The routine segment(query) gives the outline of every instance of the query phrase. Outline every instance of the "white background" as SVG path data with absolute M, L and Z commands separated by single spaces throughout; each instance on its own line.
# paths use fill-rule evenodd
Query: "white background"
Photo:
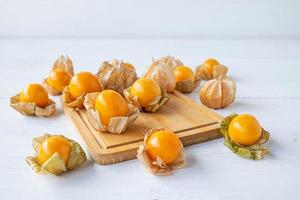
M 0 155 L 0 199 L 139 199 L 282 199 L 299 199 L 300 174 L 299 170 L 300 160 L 299 134 L 300 110 L 300 31 L 299 18 L 300 2 L 289 0 L 225 0 L 145 1 L 132 0 L 80 1 L 71 0 L 35 1 L 0 0 Z M 58 177 L 47 175 L 41 176 L 34 174 L 25 162 L 25 157 L 33 154 L 31 139 L 45 132 L 54 133 L 61 133 L 80 142 L 87 152 L 85 145 L 63 113 L 57 98 L 58 110 L 54 117 L 48 119 L 22 116 L 9 107 L 9 97 L 18 92 L 29 82 L 39 82 L 48 74 L 53 62 L 62 53 L 68 53 L 73 60 L 76 71 L 87 70 L 95 72 L 102 61 L 117 58 L 127 60 L 135 65 L 140 76 L 152 58 L 170 54 L 179 57 L 187 66 L 194 67 L 208 57 L 215 57 L 229 67 L 229 75 L 237 82 L 237 97 L 234 104 L 225 109 L 216 111 L 224 116 L 233 112 L 254 114 L 271 134 L 271 139 L 268 144 L 272 153 L 261 161 L 253 161 L 241 158 L 229 151 L 222 143 L 222 139 L 186 147 L 188 166 L 169 177 L 156 177 L 148 174 L 137 160 L 130 161 L 108 166 L 100 166 L 92 162 L 90 156 L 87 164 L 74 172 Z M 198 88 L 190 96 L 199 103 Z
M 41 1 L 35 0 L 19 1 L 15 0 L 0 0 L 0 36 L 7 37 L 129 37 L 133 38 L 138 37 L 182 37 L 186 38 L 203 37 L 287 37 L 299 37 L 300 32 L 299 21 L 299 16 L 300 2 L 296 0 L 184 0 L 153 0 L 149 1 L 141 0 L 48 0 Z

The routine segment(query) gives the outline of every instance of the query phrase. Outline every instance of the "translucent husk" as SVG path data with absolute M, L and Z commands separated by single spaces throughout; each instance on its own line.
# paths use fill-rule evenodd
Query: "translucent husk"
M 20 113 L 24 115 L 33 115 L 47 117 L 53 115 L 56 110 L 55 102 L 50 99 L 49 98 L 48 105 L 45 107 L 40 107 L 38 106 L 34 103 L 21 102 L 20 99 L 20 93 L 19 93 L 16 95 L 11 97 L 10 100 L 10 106 L 16 110 Z
M 230 78 L 226 77 L 218 77 L 217 79 L 213 79 L 206 82 L 204 86 L 200 89 L 199 97 L 202 103 L 206 106 L 210 108 L 217 109 L 224 108 L 228 106 L 233 103 L 235 99 L 236 89 L 236 85 L 234 80 Z
M 168 64 L 160 60 L 157 60 L 153 59 L 152 63 L 148 68 L 145 74 L 144 73 L 144 77 L 150 78 L 156 80 L 162 88 L 163 87 L 167 92 L 171 92 L 175 89 L 176 83 L 176 81 L 172 71 Z
M 161 96 L 159 96 L 156 98 L 150 103 L 146 107 L 142 107 L 139 102 L 137 96 L 133 96 L 130 92 L 131 87 L 124 90 L 124 96 L 127 101 L 132 104 L 139 108 L 140 111 L 149 112 L 154 112 L 158 110 L 161 107 L 168 102 L 169 98 L 168 94 L 167 93 L 164 88 L 161 87 Z
M 258 141 L 258 142 L 249 146 L 244 146 L 236 143 L 232 140 L 230 138 L 228 134 L 228 128 L 231 121 L 238 115 L 234 113 L 230 115 L 223 119 L 221 123 L 220 132 L 223 134 L 224 138 L 224 145 L 228 147 L 231 151 L 243 157 L 255 160 L 259 160 L 263 158 L 263 156 L 264 156 L 269 153 L 269 149 L 262 145 L 267 142 L 270 136 L 270 135 L 266 130 L 262 129 L 262 133 L 261 137 Z
M 61 55 L 54 63 L 52 69 L 52 71 L 59 69 L 64 70 L 68 72 L 73 76 L 74 73 L 73 64 L 71 60 L 68 56 Z M 50 85 L 48 84 L 47 79 L 46 77 L 43 81 L 43 85 L 46 89 L 50 95 L 55 96 L 60 95 L 63 93 L 60 91 L 58 91 Z
M 181 60 L 169 55 L 167 56 L 165 56 L 157 59 L 157 61 L 162 62 L 160 63 L 165 63 L 170 69 L 172 72 L 176 67 L 184 65 L 182 61 Z
M 63 101 L 66 106 L 72 108 L 83 108 L 84 106 L 83 104 L 85 95 L 82 95 L 76 99 L 74 99 L 72 95 L 71 95 L 68 87 L 65 87 L 64 91 L 63 92 Z
M 131 68 L 125 65 L 127 64 L 122 61 L 120 61 L 115 59 L 110 62 L 104 61 L 98 70 L 97 74 L 96 74 L 104 89 L 111 89 L 116 91 L 122 95 L 123 95 L 123 90 L 131 86 L 137 78 L 137 75 L 135 70 L 133 67 Z
M 52 70 L 59 69 L 65 70 L 69 72 L 73 77 L 74 73 L 74 69 L 72 61 L 68 56 L 61 55 L 54 63 L 52 69 Z
M 45 135 L 33 139 L 33 147 L 36 153 L 37 154 L 42 143 L 48 138 L 52 136 L 61 136 L 65 138 L 70 142 L 71 146 L 71 150 L 68 163 L 67 165 L 65 164 L 63 159 L 60 157 L 58 153 L 54 153 L 47 161 L 42 164 L 44 165 L 39 165 L 39 164 L 36 157 L 28 156 L 26 159 L 26 161 L 31 168 L 37 173 L 39 174 L 50 173 L 55 175 L 59 175 L 69 170 L 73 170 L 80 166 L 81 165 L 87 160 L 85 152 L 83 150 L 80 145 L 76 142 L 65 137 L 61 135 L 57 135 L 43 134 Z
M 146 143 L 147 145 L 147 140 L 150 136 L 153 133 L 160 130 L 166 130 L 164 129 L 152 129 L 145 135 L 143 144 L 139 146 L 137 157 L 143 164 L 145 166 L 146 170 L 155 175 L 165 176 L 167 175 L 171 175 L 174 170 L 179 169 L 184 167 L 186 163 L 184 149 L 182 144 L 180 141 L 181 147 L 181 151 L 177 159 L 167 165 L 164 162 L 161 158 L 157 157 L 157 160 L 152 160 L 146 150 L 147 148 Z
M 229 68 L 225 66 L 220 64 L 213 67 L 210 71 L 208 65 L 199 65 L 196 69 L 196 75 L 198 79 L 205 80 L 210 80 L 216 78 L 220 76 L 226 76 L 228 69 Z
M 100 118 L 99 113 L 95 108 L 95 102 L 96 98 L 99 93 L 98 92 L 96 93 L 90 93 L 85 96 L 84 105 L 87 111 L 87 117 L 90 123 L 94 129 L 100 131 L 120 134 L 124 132 L 129 125 L 135 121 L 138 116 L 140 112 L 138 108 L 137 107 L 130 104 L 128 104 L 129 110 L 128 116 L 124 116 L 116 117 L 111 118 L 109 124 L 106 126 L 102 124 Z
M 200 83 L 200 79 L 196 79 L 196 78 L 193 80 L 189 80 L 176 82 L 176 90 L 177 90 L 183 93 L 191 93 Z

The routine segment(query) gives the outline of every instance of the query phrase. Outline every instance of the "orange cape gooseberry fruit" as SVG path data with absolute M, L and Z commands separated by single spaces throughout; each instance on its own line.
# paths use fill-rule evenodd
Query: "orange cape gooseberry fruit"
M 195 75 L 193 71 L 193 70 L 186 66 L 180 66 L 176 67 L 173 71 L 173 72 L 176 82 L 191 80 L 194 80 L 195 79 Z
M 207 59 L 206 61 L 204 61 L 203 65 L 206 66 L 209 73 L 212 73 L 214 66 L 221 64 L 217 61 L 217 60 L 213 58 L 211 58 Z
M 113 90 L 105 90 L 98 94 L 95 103 L 95 107 L 99 114 L 100 119 L 102 124 L 107 126 L 109 123 L 111 118 L 116 117 L 123 116 L 127 116 L 129 111 L 128 105 L 125 99 L 117 92 Z
M 41 165 L 49 159 L 53 154 L 57 152 L 59 155 L 64 161 L 66 165 L 68 164 L 70 152 L 71 152 L 71 145 L 69 141 L 65 138 L 61 136 L 52 136 L 50 137 L 42 143 L 37 155 L 37 162 Z
M 102 89 L 102 88 L 96 76 L 89 72 L 80 72 L 73 76 L 68 86 L 71 96 L 75 98 L 76 99 L 81 96 L 88 93 L 96 92 L 100 92 Z
M 64 88 L 64 87 L 68 85 L 72 77 L 72 76 L 68 71 L 61 69 L 56 69 L 52 71 L 47 79 L 47 84 L 54 88 L 57 91 L 62 92 Z
M 161 158 L 164 162 L 165 164 L 169 164 L 176 160 L 180 154 L 181 150 L 181 144 L 179 139 L 177 135 L 174 133 L 168 130 L 161 130 L 153 133 L 149 137 L 146 142 L 146 150 L 148 154 L 151 158 L 153 160 L 157 160 L 157 157 Z
M 21 102 L 34 103 L 38 106 L 40 107 L 44 107 L 48 105 L 49 99 L 48 93 L 45 88 L 42 85 L 34 83 L 32 84 L 28 84 L 24 90 L 20 93 L 20 100 Z
M 242 145 L 247 146 L 254 144 L 260 139 L 262 133 L 262 129 L 259 123 L 255 117 L 251 115 L 247 114 L 241 114 L 243 115 L 239 115 L 232 120 L 229 125 L 228 130 L 228 134 L 230 138 L 231 139 L 238 144 Z
M 134 82 L 130 90 L 130 92 L 133 96 L 137 96 L 138 98 L 138 100 L 141 106 L 144 107 L 148 106 L 154 99 L 160 96 L 161 96 L 161 90 L 159 85 L 155 80 L 147 78 L 140 78 Z

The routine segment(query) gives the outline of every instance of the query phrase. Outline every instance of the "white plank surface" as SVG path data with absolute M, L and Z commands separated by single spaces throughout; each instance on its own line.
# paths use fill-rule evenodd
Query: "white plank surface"
M 41 1 L 35 0 L 28 0 L 24 1 L 16 0 L 0 0 L 0 36 L 5 37 L 223 37 L 300 37 L 299 14 L 300 2 L 296 0 L 178 0 L 153 0 L 149 1 L 143 0 L 45 0 Z
M 96 39 L 0 39 L 0 68 L 1 72 L 0 89 L 0 199 L 33 199 L 71 199 L 75 200 L 90 199 L 223 199 L 298 199 L 300 195 L 299 187 L 300 183 L 300 173 L 299 169 L 300 159 L 299 137 L 300 108 L 300 82 L 299 78 L 300 68 L 300 40 L 221 40 L 167 39 L 163 40 L 155 39 L 120 39 L 116 40 Z M 203 61 L 206 57 L 213 56 L 219 59 L 230 68 L 229 75 L 236 80 L 238 89 L 237 98 L 233 105 L 218 112 L 224 115 L 234 112 L 255 114 L 265 128 L 271 132 L 271 139 L 268 145 L 272 151 L 271 155 L 260 161 L 252 161 L 238 157 L 230 152 L 222 143 L 221 139 L 188 147 L 186 151 L 188 164 L 186 168 L 177 171 L 173 176 L 165 177 L 156 177 L 148 174 L 137 160 L 130 161 L 109 166 L 100 166 L 90 161 L 84 166 L 76 171 L 64 175 L 60 177 L 35 175 L 25 162 L 25 156 L 33 154 L 31 139 L 45 132 L 54 133 L 61 133 L 80 142 L 86 150 L 85 145 L 63 113 L 58 101 L 58 113 L 52 118 L 47 119 L 22 116 L 9 107 L 9 97 L 17 92 L 29 82 L 38 82 L 47 74 L 54 59 L 62 52 L 67 53 L 73 58 L 76 70 L 86 70 L 95 71 L 101 62 L 106 59 L 117 58 L 122 58 L 131 62 L 137 66 L 140 75 L 153 57 L 169 54 L 179 56 L 188 66 L 195 66 Z M 190 96 L 199 102 L 197 95 L 199 88 Z

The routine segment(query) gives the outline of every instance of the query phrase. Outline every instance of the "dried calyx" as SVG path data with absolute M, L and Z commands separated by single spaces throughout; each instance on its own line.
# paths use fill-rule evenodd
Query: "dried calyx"
M 146 170 L 155 175 L 159 175 L 163 176 L 172 174 L 173 171 L 184 167 L 186 163 L 185 159 L 185 155 L 183 146 L 179 138 L 172 132 L 166 129 L 155 129 L 151 130 L 145 135 L 144 139 L 144 143 L 139 147 L 137 157 L 142 163 L 146 169 Z M 154 140 L 156 145 L 152 146 Z
M 57 135 L 43 134 L 45 135 L 33 139 L 33 147 L 36 153 L 36 156 L 27 156 L 26 161 L 31 168 L 38 174 L 51 173 L 49 174 L 59 175 L 69 170 L 73 170 L 80 166 L 87 160 L 86 155 L 80 145 L 76 142 L 61 135 Z M 65 144 L 54 144 L 55 140 L 48 142 L 48 140 L 55 137 L 65 141 Z M 59 153 L 59 149 L 64 147 L 59 147 L 59 145 L 64 145 L 68 147 L 68 152 L 67 150 L 68 155 L 62 155 L 63 152 L 67 152 L 65 150 L 60 152 Z M 48 157 L 45 157 L 45 153 L 41 153 L 43 149 L 40 148 L 47 148 L 46 154 L 53 150 L 53 154 Z
M 63 101 L 65 106 L 72 108 L 83 108 L 83 104 L 85 95 L 89 93 L 98 92 L 102 91 L 102 86 L 95 75 L 89 72 L 79 72 L 73 76 L 68 86 L 64 88 L 63 95 Z
M 220 76 L 226 76 L 228 69 L 227 67 L 219 63 L 216 59 L 210 58 L 196 68 L 196 75 L 198 79 L 205 80 L 210 80 L 216 78 Z
M 153 59 L 152 63 L 148 68 L 145 74 L 144 73 L 144 77 L 153 79 L 158 82 L 159 85 L 164 88 L 167 92 L 171 92 L 175 89 L 176 83 L 175 77 L 174 76 L 172 72 L 172 66 L 171 68 L 168 64 L 168 62 L 164 62 L 164 60 L 159 59 L 157 60 Z
M 47 117 L 52 115 L 56 111 L 55 102 L 50 99 L 46 90 L 42 85 L 35 83 L 31 83 L 26 86 L 26 88 L 21 91 L 21 92 L 10 98 L 10 106 L 16 110 L 20 113 L 26 115 L 30 115 L 43 116 Z
M 201 102 L 206 106 L 210 108 L 217 109 L 224 108 L 231 104 L 234 101 L 236 92 L 236 85 L 233 79 L 226 77 L 218 77 L 217 79 L 213 79 L 208 81 L 201 89 L 199 95 Z
M 10 106 L 12 107 L 20 113 L 24 115 L 33 115 L 37 116 L 48 117 L 54 114 L 56 110 L 55 102 L 50 99 L 49 100 L 48 104 L 44 107 L 40 107 L 38 106 L 34 103 L 21 102 L 20 99 L 20 94 L 18 94 L 10 98 Z
M 169 55 L 167 56 L 161 57 L 157 59 L 157 61 L 165 64 L 169 67 L 172 72 L 176 67 L 184 65 L 182 61 L 179 59 Z
M 237 143 L 236 138 L 231 138 L 230 136 L 230 132 L 229 128 L 231 121 L 240 115 L 235 114 L 235 113 L 230 115 L 223 119 L 221 123 L 220 131 L 222 134 L 224 138 L 224 145 L 228 147 L 231 151 L 243 157 L 255 160 L 259 160 L 263 158 L 263 156 L 264 156 L 269 153 L 269 149 L 262 145 L 267 142 L 270 136 L 270 135 L 267 131 L 260 127 L 260 131 L 258 139 L 253 143 L 253 142 L 249 143 L 249 145 L 244 145 Z M 253 138 L 253 130 L 243 130 L 243 141 L 244 140 L 250 137 L 250 139 Z M 241 124 L 238 125 L 240 126 L 235 126 L 239 128 L 239 129 L 244 128 Z M 249 124 L 249 119 L 245 121 L 240 123 L 246 123 L 247 121 Z M 249 125 L 245 126 L 249 129 Z M 240 135 L 241 133 L 236 133 L 236 134 Z M 248 132 L 248 135 L 245 134 Z
M 83 108 L 84 106 L 83 104 L 84 100 L 85 94 L 84 94 L 77 98 L 76 99 L 71 95 L 68 87 L 66 87 L 63 92 L 63 99 L 64 105 L 65 105 L 70 108 Z
M 123 95 L 123 90 L 131 86 L 136 79 L 137 79 L 137 75 L 134 66 L 128 63 L 114 59 L 110 62 L 107 61 L 103 62 L 99 69 L 98 68 L 97 76 L 103 87 L 103 89 L 111 89 L 116 91 L 120 94 Z
M 192 69 L 186 66 L 177 66 L 173 71 L 174 77 L 175 75 L 176 85 L 176 90 L 177 90 L 183 93 L 189 93 L 193 91 L 200 83 L 200 79 L 197 79 Z
M 95 130 L 104 132 L 115 133 L 120 134 L 124 132 L 128 126 L 134 122 L 140 113 L 138 108 L 134 105 L 128 104 L 128 114 L 125 116 L 116 116 L 109 119 L 109 123 L 106 125 L 101 122 L 101 114 L 95 107 L 95 105 L 96 99 L 99 94 L 100 93 L 90 93 L 85 96 L 84 105 L 87 111 L 87 117 L 90 123 Z
M 74 73 L 73 64 L 71 60 L 68 56 L 61 55 L 55 62 L 50 73 L 49 77 L 43 80 L 43 84 L 49 93 L 50 94 L 54 96 L 59 95 L 61 95 L 64 89 L 69 83 Z
M 161 94 L 162 95 L 158 96 L 150 102 L 145 106 L 142 106 L 138 99 L 138 97 L 131 94 L 130 89 L 131 91 L 131 88 L 127 88 L 129 89 L 124 90 L 124 96 L 127 101 L 133 105 L 139 108 L 140 111 L 147 112 L 155 112 L 161 107 L 166 104 L 169 100 L 169 96 L 163 87 L 162 89 L 161 87 Z
M 58 59 L 54 62 L 52 70 L 53 68 L 53 70 L 58 69 L 60 69 L 68 71 L 71 75 L 74 75 L 74 69 L 72 61 L 68 56 L 61 55 Z

